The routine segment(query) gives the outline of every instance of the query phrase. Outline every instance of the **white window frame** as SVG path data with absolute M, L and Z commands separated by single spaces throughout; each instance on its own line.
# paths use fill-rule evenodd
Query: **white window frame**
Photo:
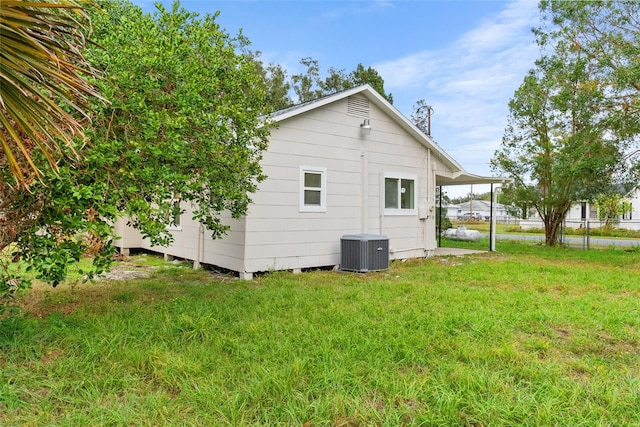
M 182 212 L 177 216 L 178 222 L 178 224 L 173 223 L 176 221 L 171 221 L 174 218 L 171 218 L 169 223 L 167 226 L 168 231 L 169 230 L 176 231 L 182 231 L 183 227 L 182 226 Z M 177 203 L 181 208 L 181 200 L 179 199 L 172 199 L 171 202 L 172 205 Z
M 409 216 L 418 214 L 417 203 L 418 205 L 418 176 L 415 174 L 389 172 L 385 172 L 382 181 L 382 205 L 384 208 L 384 215 L 404 215 Z M 398 208 L 386 208 L 386 179 L 398 179 Z M 413 208 L 401 208 L 401 200 L 400 195 L 401 181 L 404 180 L 413 180 Z
M 327 208 L 326 198 L 327 200 L 327 169 L 323 167 L 300 166 L 299 185 L 300 185 L 299 194 L 299 212 L 326 212 Z M 305 174 L 308 173 L 321 174 L 321 186 L 319 190 L 315 187 L 305 187 Z M 311 205 L 305 204 L 305 190 L 318 191 L 320 192 L 320 205 Z

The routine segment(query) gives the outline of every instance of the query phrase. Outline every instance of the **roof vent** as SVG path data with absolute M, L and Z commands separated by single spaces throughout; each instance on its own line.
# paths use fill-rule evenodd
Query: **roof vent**
M 369 118 L 370 112 L 370 105 L 369 100 L 364 97 L 360 96 L 350 96 L 347 100 L 347 114 L 358 117 L 363 118 Z

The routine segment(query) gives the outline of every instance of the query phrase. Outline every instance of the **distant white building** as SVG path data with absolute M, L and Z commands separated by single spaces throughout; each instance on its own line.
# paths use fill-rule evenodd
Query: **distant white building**
M 472 218 L 472 219 L 489 221 L 491 214 L 491 204 L 489 201 L 479 200 L 472 200 L 474 201 L 465 202 L 455 205 L 451 205 L 447 206 L 447 216 L 452 220 L 459 220 Z M 496 219 L 500 221 L 505 219 L 512 218 L 507 211 L 506 207 L 502 204 L 498 203 L 494 203 L 494 210 Z
M 565 220 L 566 225 L 573 228 L 585 226 L 588 220 L 590 227 L 599 227 L 601 223 L 597 206 L 594 202 L 582 201 L 573 203 L 566 215 Z M 640 230 L 640 186 L 636 186 L 631 191 L 621 194 L 625 200 L 629 202 L 630 206 L 630 210 L 621 215 L 615 227 L 633 230 Z M 536 213 L 520 223 L 521 227 L 526 228 L 539 228 L 543 227 L 542 221 Z

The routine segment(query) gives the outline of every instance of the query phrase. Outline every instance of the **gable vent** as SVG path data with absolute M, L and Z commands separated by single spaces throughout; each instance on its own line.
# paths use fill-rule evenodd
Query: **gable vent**
M 363 97 L 359 96 L 352 96 L 347 98 L 347 114 L 363 118 L 369 118 L 370 108 L 369 100 Z

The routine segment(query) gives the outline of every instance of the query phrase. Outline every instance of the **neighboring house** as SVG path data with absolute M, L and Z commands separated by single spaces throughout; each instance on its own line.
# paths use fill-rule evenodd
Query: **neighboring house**
M 464 202 L 457 205 L 452 205 L 448 207 L 448 212 L 449 218 L 453 220 L 460 219 L 468 219 L 470 218 L 484 220 L 488 221 L 491 217 L 491 202 L 483 200 L 474 200 L 472 201 Z M 510 216 L 505 206 L 499 203 L 493 203 L 494 213 L 497 220 L 504 220 L 510 218 Z
M 625 195 L 625 198 L 630 202 L 631 206 L 631 210 L 624 215 L 623 214 L 622 220 L 635 221 L 640 221 L 640 185 L 638 185 Z
M 566 216 L 566 221 L 575 221 L 594 220 L 598 220 L 598 210 L 595 203 L 584 201 L 582 202 L 577 202 L 572 204 Z
M 179 220 L 180 226 L 173 230 L 174 242 L 170 247 L 153 246 L 121 220 L 116 225 L 116 233 L 123 237 L 115 243 L 125 253 L 131 248 L 141 248 L 194 261 L 194 266 L 205 263 L 238 272 L 241 278 L 251 279 L 253 273 L 274 270 L 292 270 L 299 273 L 302 269 L 338 265 L 341 261 L 340 238 L 345 235 L 362 234 L 384 235 L 388 239 L 390 260 L 429 256 L 436 248 L 436 226 L 435 222 L 436 186 L 461 184 L 500 183 L 505 179 L 470 175 L 428 136 L 423 133 L 373 89 L 365 85 L 276 112 L 270 117 L 279 125 L 271 131 L 268 150 L 264 154 L 260 164 L 267 179 L 260 184 L 245 218 L 224 220 L 231 228 L 227 235 L 217 240 L 212 240 L 208 232 L 191 218 L 191 206 L 183 206 L 186 210 Z
M 565 218 L 565 225 L 574 228 L 585 226 L 586 221 L 589 221 L 589 227 L 599 227 L 601 223 L 598 210 L 596 203 L 587 201 L 577 202 L 572 204 Z M 619 194 L 631 204 L 631 209 L 620 216 L 619 221 L 616 226 L 620 228 L 624 228 L 634 230 L 640 230 L 640 186 L 636 186 L 631 191 L 627 192 L 621 189 Z M 540 228 L 544 226 L 537 212 L 525 221 L 520 222 L 521 227 L 526 228 Z
M 451 204 L 446 206 L 446 216 L 451 220 L 455 220 L 459 217 L 460 206 L 456 204 Z
M 629 191 L 625 191 L 622 187 L 618 190 L 620 195 L 626 201 L 630 203 L 630 209 L 620 216 L 618 221 L 616 227 L 636 230 L 640 230 L 640 187 L 636 186 Z M 590 226 L 597 226 L 601 222 L 599 212 L 595 203 L 585 202 L 573 204 L 567 215 L 566 221 L 568 226 L 573 226 L 571 223 L 590 221 Z

